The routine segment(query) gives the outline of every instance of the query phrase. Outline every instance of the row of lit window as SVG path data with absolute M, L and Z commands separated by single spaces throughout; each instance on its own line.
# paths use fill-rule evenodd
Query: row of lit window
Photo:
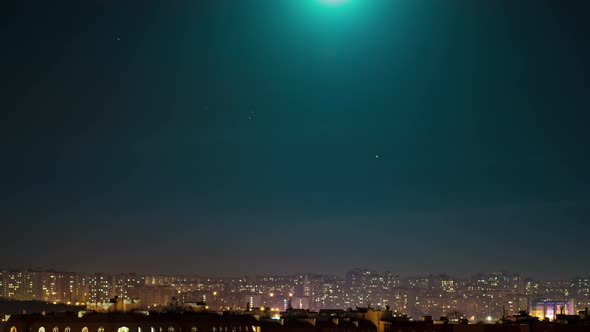
M 224 327 L 220 326 L 218 330 L 214 325 L 212 328 L 212 332 L 230 332 L 227 326 Z M 245 326 L 243 330 L 241 325 L 236 331 L 235 327 L 232 328 L 232 332 L 236 332 L 237 331 L 241 332 L 243 331 L 248 332 L 249 330 L 248 326 Z M 129 328 L 125 327 L 120 327 L 117 332 L 129 332 Z M 14 326 L 10 328 L 10 332 L 18 332 L 16 327 Z M 193 326 L 191 329 L 191 332 L 199 332 L 197 327 Z M 167 330 L 169 332 L 175 332 L 175 328 L 170 326 Z M 40 327 L 37 332 L 46 332 L 45 327 Z M 71 332 L 71 327 L 65 327 L 63 332 Z M 104 327 L 99 327 L 96 332 L 105 332 Z M 55 326 L 52 330 L 52 332 L 59 332 L 59 327 Z M 81 332 L 89 332 L 88 327 L 83 327 Z M 156 328 L 152 327 L 150 332 L 156 332 Z M 163 330 L 160 326 L 159 332 L 163 332 Z M 140 327 L 138 332 L 142 332 Z
M 224 332 L 229 332 L 228 328 L 229 327 L 225 326 L 225 330 L 222 326 L 220 326 L 218 331 L 214 325 L 212 328 L 212 332 L 221 332 L 226 331 Z M 242 326 L 239 326 L 237 331 L 242 332 Z M 245 326 L 244 329 L 245 332 L 249 331 L 248 326 Z M 236 332 L 236 328 L 234 327 L 232 327 L 232 332 Z M 195 332 L 194 330 L 193 332 Z

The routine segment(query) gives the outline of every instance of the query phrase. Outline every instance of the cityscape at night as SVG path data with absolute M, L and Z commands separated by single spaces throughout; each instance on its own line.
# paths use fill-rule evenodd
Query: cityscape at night
M 345 276 L 315 274 L 263 275 L 238 278 L 221 278 L 198 276 L 147 275 L 131 273 L 111 274 L 95 273 L 91 274 L 48 271 L 3 271 L 0 286 L 2 298 L 7 300 L 30 301 L 34 300 L 56 304 L 64 304 L 108 311 L 113 299 L 127 303 L 135 309 L 165 310 L 174 298 L 181 303 L 199 303 L 213 311 L 246 311 L 263 308 L 279 313 L 291 308 L 316 312 L 326 309 L 351 310 L 361 308 L 371 308 L 377 310 L 390 310 L 397 314 L 417 318 L 425 316 L 465 319 L 473 323 L 495 321 L 506 315 L 515 315 L 522 311 L 529 311 L 534 317 L 555 319 L 559 313 L 574 315 L 577 308 L 583 309 L 590 306 L 590 277 L 580 277 L 563 280 L 541 280 L 505 272 L 499 272 L 473 275 L 467 278 L 458 278 L 448 275 L 431 275 L 404 277 L 389 271 L 382 272 L 356 268 L 347 272 Z
M 0 332 L 590 332 L 590 0 L 4 0 L 0 12 Z

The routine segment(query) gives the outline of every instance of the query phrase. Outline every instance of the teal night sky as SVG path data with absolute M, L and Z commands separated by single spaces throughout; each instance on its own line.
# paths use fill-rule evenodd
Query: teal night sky
M 504 269 L 554 278 L 589 274 L 587 230 L 590 212 L 590 66 L 589 1 L 355 0 L 339 3 L 335 0 L 93 1 L 9 1 L 0 12 L 0 218 L 1 224 L 0 267 L 37 267 L 79 271 L 123 271 L 233 275 L 261 273 L 318 272 L 340 273 L 355 266 L 394 270 L 402 275 L 434 272 L 463 274 Z

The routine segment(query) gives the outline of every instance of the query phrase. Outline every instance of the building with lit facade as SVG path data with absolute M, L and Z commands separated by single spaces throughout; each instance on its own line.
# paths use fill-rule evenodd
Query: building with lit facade
M 260 332 L 260 324 L 253 316 L 245 315 L 223 315 L 205 312 L 197 313 L 167 314 L 144 313 L 114 313 L 102 314 L 98 313 L 76 314 L 49 314 L 13 315 L 6 322 L 4 332 Z
M 566 315 L 575 315 L 575 301 L 572 299 L 561 300 L 553 299 L 531 299 L 529 302 L 529 312 L 531 316 L 538 317 L 541 319 L 545 319 L 546 318 L 552 320 L 556 319 L 557 315 L 563 314 Z

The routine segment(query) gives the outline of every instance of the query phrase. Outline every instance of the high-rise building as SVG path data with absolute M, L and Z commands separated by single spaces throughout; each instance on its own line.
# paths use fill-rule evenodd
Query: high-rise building
M 89 293 L 87 301 L 92 302 L 108 302 L 113 296 L 113 278 L 109 276 L 105 275 L 101 273 L 97 273 L 89 276 L 88 281 L 88 285 Z
M 579 295 L 586 296 L 590 296 L 590 277 L 581 277 L 577 279 L 575 284 L 576 288 L 576 293 Z

